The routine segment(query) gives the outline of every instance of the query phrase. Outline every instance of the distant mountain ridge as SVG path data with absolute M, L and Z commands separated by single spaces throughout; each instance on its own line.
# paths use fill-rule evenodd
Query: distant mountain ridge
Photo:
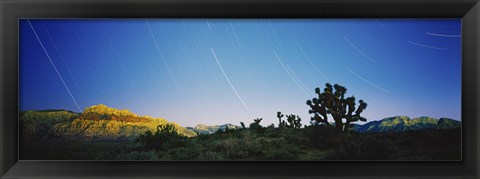
M 82 113 L 77 113 L 65 110 L 50 110 L 28 111 L 24 111 L 20 113 L 20 120 L 22 127 L 22 135 L 27 138 L 33 138 L 40 139 L 52 137 L 60 137 L 69 139 L 92 140 L 131 140 L 148 131 L 156 131 L 158 125 L 173 124 L 180 134 L 190 137 L 197 136 L 195 133 L 175 123 L 166 120 L 162 118 L 155 118 L 148 116 L 139 116 L 127 110 L 121 110 L 109 107 L 102 104 L 86 108 Z
M 180 134 L 189 137 L 193 137 L 199 134 L 210 134 L 227 129 L 238 129 L 242 127 L 227 123 L 228 124 L 209 126 L 201 124 L 194 127 L 183 127 L 173 122 L 169 122 L 162 118 L 155 118 L 148 116 L 139 116 L 127 110 L 122 110 L 113 108 L 100 104 L 85 109 L 82 113 L 78 113 L 66 110 L 56 110 L 52 109 L 33 111 L 22 111 L 19 116 L 20 120 L 21 132 L 23 137 L 37 140 L 55 137 L 59 137 L 69 139 L 90 140 L 131 140 L 148 131 L 156 132 L 158 125 L 173 124 Z M 447 118 L 443 118 L 437 119 L 429 117 L 410 118 L 406 116 L 395 116 L 376 121 L 372 121 L 362 125 L 354 124 L 351 130 L 363 133 L 394 132 L 398 132 L 428 129 L 449 129 L 461 127 L 461 122 Z
M 224 131 L 228 128 L 229 129 L 237 129 L 241 127 L 236 125 L 235 125 L 228 123 L 227 124 L 210 126 L 199 124 L 197 126 L 193 127 L 186 127 L 186 129 L 190 130 L 198 134 L 212 134 L 218 131 Z
M 461 127 L 461 123 L 462 122 L 447 118 L 442 118 L 438 119 L 424 116 L 416 118 L 411 119 L 406 116 L 397 116 L 393 117 L 385 118 L 378 121 L 372 121 L 362 125 L 355 124 L 351 130 L 364 133 L 390 132 L 395 132 L 412 131 L 428 129 L 448 129 L 457 128 Z

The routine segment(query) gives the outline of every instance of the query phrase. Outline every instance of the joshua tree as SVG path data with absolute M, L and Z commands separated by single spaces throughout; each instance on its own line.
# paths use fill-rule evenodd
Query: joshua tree
M 298 129 L 301 128 L 301 118 L 298 116 L 293 114 L 289 115 L 286 116 L 287 118 L 287 122 L 281 119 L 285 116 L 280 112 L 277 112 L 277 117 L 279 120 L 279 128 L 289 127 L 290 128 L 294 128 Z M 287 123 L 288 121 L 288 125 Z
M 287 126 L 291 128 L 295 128 L 297 129 L 301 128 L 301 118 L 299 116 L 292 114 L 291 115 L 287 115 L 287 120 L 289 124 Z
M 286 122 L 281 119 L 285 116 L 280 112 L 281 111 L 277 112 L 277 117 L 279 120 L 279 122 L 278 127 L 281 128 L 285 127 L 286 126 Z
M 319 87 L 315 89 L 315 93 L 317 94 L 317 98 L 313 98 L 312 100 L 307 100 L 306 104 L 310 106 L 309 113 L 314 115 L 311 118 L 312 122 L 316 124 L 324 124 L 328 126 L 332 126 L 328 121 L 328 115 L 330 114 L 334 121 L 336 129 L 340 131 L 348 131 L 351 126 L 351 122 L 361 121 L 365 121 L 367 120 L 359 115 L 366 109 L 367 105 L 363 100 L 359 100 L 359 105 L 357 109 L 355 106 L 355 97 L 352 96 L 345 98 L 346 88 L 340 85 L 336 84 L 332 87 L 332 85 L 326 82 L 326 86 L 322 93 Z M 345 119 L 345 123 L 343 123 L 342 119 Z
M 254 130 L 259 130 L 263 128 L 264 127 L 260 125 L 260 123 L 263 118 L 258 118 L 253 120 L 255 121 L 249 125 L 249 129 L 250 128 Z
M 240 122 L 242 129 L 245 129 L 246 128 L 244 123 L 242 122 Z

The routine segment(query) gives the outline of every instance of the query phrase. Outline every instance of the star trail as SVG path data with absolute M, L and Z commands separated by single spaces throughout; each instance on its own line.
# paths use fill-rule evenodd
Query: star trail
M 139 115 L 161 117 L 184 126 L 206 125 L 250 123 L 256 118 L 263 118 L 262 125 L 277 124 L 276 112 L 300 115 L 303 124 L 308 124 L 310 117 L 305 101 L 316 96 L 315 87 L 325 88 L 325 83 L 344 85 L 347 89 L 347 96 L 354 96 L 357 100 L 362 99 L 369 104 L 363 115 L 370 121 L 398 115 L 414 117 L 427 116 L 439 118 L 446 117 L 461 120 L 461 19 L 455 19 L 143 19 L 20 19 L 20 75 L 20 110 L 63 109 L 79 112 L 92 105 L 101 104 L 116 108 L 127 109 Z

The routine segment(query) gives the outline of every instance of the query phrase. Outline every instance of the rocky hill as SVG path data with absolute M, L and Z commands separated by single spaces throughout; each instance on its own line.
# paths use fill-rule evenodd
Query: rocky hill
M 462 122 L 447 118 L 443 118 L 437 119 L 429 117 L 422 117 L 410 119 L 409 117 L 405 116 L 397 116 L 393 117 L 385 118 L 378 121 L 372 121 L 362 125 L 354 125 L 352 130 L 359 132 L 373 133 L 374 132 L 394 132 L 411 131 L 427 129 L 448 129 L 457 128 L 461 127 L 461 123 Z
M 166 120 L 162 118 L 155 118 L 148 116 L 139 116 L 127 110 L 114 109 L 101 104 L 86 108 L 82 113 L 77 113 L 64 110 L 52 110 L 30 111 L 25 111 L 20 113 L 20 121 L 22 128 L 22 135 L 24 138 L 39 139 L 43 139 L 57 137 L 68 139 L 93 140 L 133 140 L 139 135 L 148 131 L 155 132 L 158 125 L 173 124 L 181 135 L 192 137 L 197 134 L 175 123 Z
M 22 137 L 26 139 L 38 140 L 52 138 L 59 138 L 90 141 L 95 140 L 133 140 L 142 134 L 148 131 L 155 132 L 158 125 L 173 124 L 177 130 L 179 134 L 189 137 L 193 137 L 199 134 L 210 134 L 227 129 L 237 129 L 241 127 L 231 124 L 209 126 L 201 124 L 194 127 L 183 127 L 175 123 L 166 120 L 162 118 L 155 118 L 148 116 L 139 116 L 127 110 L 121 110 L 108 107 L 102 104 L 86 108 L 82 113 L 80 113 L 64 110 L 48 110 L 24 111 L 20 113 L 20 122 Z M 406 116 L 395 116 L 376 121 L 372 121 L 362 125 L 355 124 L 352 128 L 352 130 L 363 133 L 394 132 L 410 131 L 428 129 L 449 129 L 461 127 L 461 122 L 447 118 L 443 118 L 437 119 L 429 117 L 410 118 Z
M 198 126 L 192 127 L 187 127 L 187 129 L 192 131 L 198 134 L 212 134 L 218 131 L 223 131 L 227 129 L 237 129 L 241 127 L 231 124 L 217 125 L 213 126 L 209 126 L 201 124 L 196 125 Z

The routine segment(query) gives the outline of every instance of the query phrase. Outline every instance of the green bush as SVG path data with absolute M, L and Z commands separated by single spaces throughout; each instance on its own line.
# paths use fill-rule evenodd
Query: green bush
M 314 126 L 309 126 L 309 127 L 305 129 L 306 136 L 309 137 L 310 141 L 310 145 L 319 149 L 334 149 L 340 147 L 341 147 L 341 145 L 345 139 L 345 134 L 344 134 L 337 130 L 332 126 L 322 125 L 316 125 Z
M 157 131 L 153 134 L 150 130 L 145 133 L 140 135 L 136 140 L 137 143 L 140 143 L 144 145 L 144 150 L 153 150 L 151 149 L 160 150 L 167 150 L 171 148 L 184 147 L 186 143 L 187 137 L 180 135 L 172 124 L 169 124 L 165 125 L 161 125 L 157 126 Z
M 260 125 L 261 120 L 263 119 L 261 118 L 256 118 L 258 119 L 254 119 L 254 122 L 250 124 L 249 129 L 250 129 L 258 133 L 263 133 L 265 132 L 265 128 L 264 127 Z

